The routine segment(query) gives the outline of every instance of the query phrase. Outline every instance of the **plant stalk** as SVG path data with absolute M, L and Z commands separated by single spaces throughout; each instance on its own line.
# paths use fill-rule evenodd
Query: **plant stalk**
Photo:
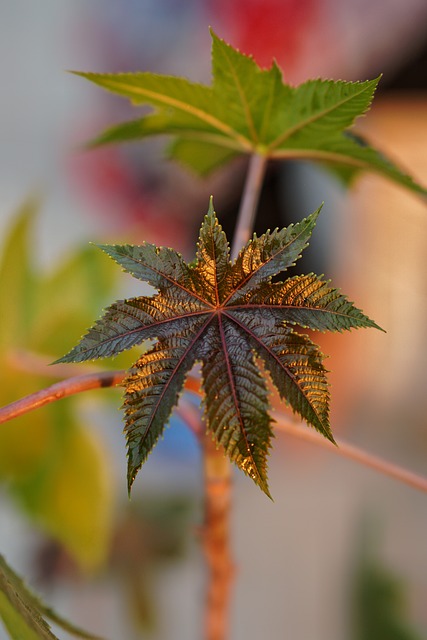
M 231 464 L 221 448 L 217 448 L 209 434 L 205 434 L 201 440 L 204 461 L 205 507 L 203 533 L 203 547 L 209 575 L 206 597 L 205 622 L 205 640 L 224 640 L 228 639 L 230 601 L 234 571 L 230 547 L 231 479 Z M 231 260 L 236 258 L 242 246 L 246 244 L 252 234 L 256 211 L 263 182 L 267 160 L 265 156 L 255 154 L 251 156 L 231 250 Z
M 231 255 L 231 259 L 235 260 L 240 250 L 248 241 L 252 235 L 257 207 L 263 183 L 268 157 L 260 154 L 253 154 L 250 158 L 248 171 L 244 188 L 240 209 L 238 215 L 232 246 Z
M 282 432 L 320 446 L 372 469 L 382 474 L 390 477 L 420 491 L 427 492 L 427 478 L 419 475 L 398 465 L 381 458 L 342 440 L 337 441 L 336 446 L 323 436 L 315 431 L 311 428 L 306 428 L 305 423 L 293 422 L 280 412 L 273 412 L 272 416 L 275 421 L 275 427 Z
M 381 458 L 343 441 L 339 440 L 336 446 L 312 429 L 304 428 L 304 423 L 293 422 L 282 413 L 277 411 L 272 414 L 277 429 L 290 435 L 327 448 L 333 452 L 358 462 L 376 471 L 421 491 L 427 494 L 427 478 Z M 102 371 L 90 375 L 78 376 L 61 381 L 0 408 L 0 424 L 9 421 L 52 402 L 85 391 L 119 385 L 125 376 L 126 371 Z M 197 437 L 201 435 L 200 424 L 193 407 L 183 399 L 177 410 Z M 198 381 L 190 376 L 185 385 L 187 390 L 196 393 L 200 393 Z
M 230 598 L 234 572 L 230 546 L 231 482 L 231 466 L 222 449 L 218 449 L 209 434 L 205 434 L 200 423 L 200 413 L 184 396 L 180 401 L 177 411 L 198 439 L 203 451 L 205 492 L 204 501 L 204 523 L 201 532 L 202 545 L 209 576 L 207 588 L 204 627 L 206 640 L 224 640 L 229 637 L 229 620 Z
M 231 465 L 221 447 L 220 451 L 209 435 L 205 435 L 203 439 L 205 486 L 205 501 L 204 524 L 202 532 L 202 538 L 204 553 L 209 575 L 206 597 L 205 620 L 205 640 L 226 640 L 229 636 L 229 620 L 230 598 L 234 571 L 230 546 L 231 483 Z
M 98 372 L 66 379 L 61 381 L 0 408 L 0 424 L 7 421 L 18 417 L 30 411 L 41 407 L 47 404 L 58 400 L 81 392 L 99 388 L 110 387 L 118 385 L 123 381 L 126 373 L 123 369 L 119 371 L 106 371 Z

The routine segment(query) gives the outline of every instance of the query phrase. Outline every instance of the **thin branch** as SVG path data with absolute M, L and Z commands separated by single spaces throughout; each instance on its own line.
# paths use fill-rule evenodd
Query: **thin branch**
M 341 440 L 337 441 L 337 446 L 333 445 L 332 443 L 312 429 L 307 429 L 305 423 L 293 422 L 280 412 L 273 412 L 272 416 L 276 421 L 275 427 L 288 434 L 323 447 L 338 454 L 358 462 L 396 480 L 404 483 L 412 487 L 427 493 L 427 478 L 414 473 L 400 466 L 368 453 L 362 449 Z
M 126 372 L 122 370 L 118 371 L 105 371 L 69 378 L 61 381 L 3 407 L 0 410 L 0 424 L 62 398 L 93 389 L 110 387 L 118 385 L 122 382 L 125 376 Z
M 205 625 L 205 640 L 224 640 L 228 638 L 230 595 L 234 573 L 234 567 L 230 547 L 231 477 L 231 465 L 222 447 L 217 448 L 210 435 L 205 433 L 201 426 L 200 410 L 184 397 L 180 399 L 177 412 L 197 438 L 204 452 L 205 494 L 204 509 L 205 507 L 204 523 L 201 533 L 206 562 L 208 567 L 209 577 L 206 598 Z
M 9 421 L 52 402 L 83 392 L 99 388 L 106 388 L 119 385 L 124 381 L 126 370 L 116 370 L 114 371 L 98 371 L 93 373 L 71 377 L 63 380 L 11 403 L 0 408 L 0 424 Z M 191 429 L 195 434 L 200 433 L 200 427 L 196 428 L 196 420 L 200 421 L 200 413 L 183 398 L 181 402 L 182 407 L 179 411 Z M 189 376 L 185 385 L 186 390 L 200 395 L 200 380 Z
M 338 446 L 335 446 L 314 430 L 305 428 L 305 423 L 292 422 L 284 413 L 274 411 L 272 415 L 276 422 L 275 426 L 281 431 L 293 436 L 323 447 L 366 466 L 415 488 L 427 493 L 427 479 L 404 468 L 367 452 L 362 449 L 341 440 L 337 442 Z M 54 401 L 82 392 L 99 388 L 106 388 L 119 385 L 123 382 L 126 372 L 122 370 L 104 371 L 66 379 L 0 408 L 0 424 L 11 420 Z M 182 398 L 177 411 L 198 438 L 202 436 L 199 411 L 189 402 Z M 187 391 L 200 394 L 200 380 L 190 375 L 186 381 L 185 387 Z
M 242 199 L 233 240 L 231 254 L 231 259 L 234 260 L 237 256 L 240 250 L 248 241 L 252 235 L 257 207 L 261 191 L 267 163 L 268 159 L 266 155 L 254 154 L 250 158 L 248 171 L 247 175 Z
M 189 429 L 191 430 L 200 443 L 202 439 L 204 434 L 201 424 L 200 415 L 200 410 L 190 402 L 183 396 L 180 400 L 176 412 L 181 418 Z

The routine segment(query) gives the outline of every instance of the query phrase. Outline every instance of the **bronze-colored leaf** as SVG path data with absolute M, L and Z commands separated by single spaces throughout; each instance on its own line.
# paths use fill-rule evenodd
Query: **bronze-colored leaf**
M 318 215 L 319 209 L 297 224 L 252 238 L 232 263 L 226 236 L 218 222 L 212 202 L 201 228 L 195 262 L 187 264 L 173 249 L 158 248 L 153 245 L 101 247 L 125 270 L 157 287 L 158 294 L 115 302 L 82 340 L 58 362 L 74 362 L 114 355 L 148 339 L 155 339 L 155 345 L 143 354 L 131 369 L 125 381 L 124 407 L 128 450 L 128 483 L 130 488 L 138 471 L 162 434 L 185 382 L 186 376 L 196 361 L 202 362 L 202 385 L 205 395 L 204 412 L 207 429 L 229 457 L 269 495 L 267 480 L 267 459 L 273 435 L 264 372 L 260 372 L 256 356 L 262 361 L 281 397 L 296 412 L 326 437 L 333 441 L 329 423 L 329 392 L 322 354 L 309 337 L 295 331 L 295 325 L 318 330 L 338 331 L 361 327 L 378 327 L 339 292 L 313 274 L 289 278 L 282 283 L 271 280 L 293 265 L 307 245 Z

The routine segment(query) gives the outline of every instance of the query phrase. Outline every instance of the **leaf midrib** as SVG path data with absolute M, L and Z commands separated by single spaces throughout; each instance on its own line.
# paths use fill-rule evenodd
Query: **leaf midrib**
M 306 232 L 306 228 L 302 228 L 300 232 L 295 236 L 290 239 L 285 245 L 280 245 L 279 249 L 273 254 L 264 262 L 260 265 L 256 269 L 251 271 L 230 293 L 224 301 L 223 305 L 231 306 L 232 305 L 227 305 L 228 301 L 248 283 L 253 277 L 256 274 L 273 260 L 279 255 L 285 251 L 289 246 L 295 243 L 298 238 Z M 280 269 L 280 272 L 284 272 L 290 265 L 288 267 Z M 233 266 L 234 267 L 238 261 L 236 260 Z
M 255 309 L 272 310 L 276 311 L 281 310 L 304 310 L 330 314 L 345 318 L 352 317 L 347 313 L 346 313 L 328 309 L 325 307 L 317 307 L 298 305 L 285 304 L 279 303 L 275 304 L 271 303 L 244 303 L 233 305 L 234 304 L 227 305 L 227 309 L 235 311 L 251 309 Z
M 366 161 L 346 154 L 319 149 L 303 148 L 290 148 L 288 149 L 280 149 L 272 153 L 269 157 L 273 159 L 298 158 L 312 160 L 318 159 L 327 162 L 335 162 L 340 164 L 344 164 L 358 168 L 367 168 L 372 171 L 377 172 L 384 172 L 380 167 L 376 168 L 367 159 Z
M 130 336 L 136 333 L 140 333 L 160 326 L 178 320 L 185 319 L 192 317 L 210 314 L 213 313 L 209 310 L 183 313 L 176 316 L 156 321 L 148 325 L 142 325 L 134 329 L 129 330 L 124 333 L 121 333 L 114 337 L 108 338 L 104 340 L 96 342 L 95 346 L 89 347 L 86 349 L 79 351 L 79 354 L 85 354 L 99 347 L 113 342 L 116 340 L 121 340 Z M 120 308 L 120 313 L 128 316 L 136 320 L 135 316 Z M 143 335 L 141 338 L 141 342 L 145 339 Z M 136 346 L 139 343 L 136 343 L 132 346 Z
M 240 427 L 240 432 L 242 433 L 245 443 L 247 452 L 253 467 L 256 471 L 259 486 L 264 486 L 265 484 L 261 476 L 256 463 L 253 457 L 247 437 L 246 432 L 245 425 L 241 414 L 239 402 L 237 396 L 236 386 L 230 360 L 229 353 L 224 332 L 222 314 L 218 313 L 218 326 L 223 353 L 226 364 L 227 374 L 232 392 L 235 414 L 237 416 Z M 225 313 L 223 314 L 227 316 L 229 316 Z
M 270 91 L 268 95 L 268 99 L 266 100 L 264 112 L 263 117 L 260 128 L 260 135 L 261 141 L 265 135 L 265 130 L 268 124 L 270 116 L 271 109 L 274 102 L 273 98 L 275 93 L 277 81 L 277 77 L 278 76 L 274 75 L 274 82 L 272 82 L 270 87 Z
M 323 421 L 320 417 L 316 409 L 299 384 L 296 378 L 292 373 L 287 366 L 282 363 L 276 354 L 269 349 L 256 334 L 252 332 L 246 324 L 239 321 L 233 316 L 224 311 L 224 315 L 236 324 L 253 339 L 255 343 L 259 345 L 259 348 L 265 351 L 276 361 L 280 368 L 285 370 L 287 374 L 300 393 L 302 394 L 314 413 L 325 434 L 328 433 L 328 428 L 324 426 Z
M 243 147 L 249 151 L 253 148 L 253 143 L 226 123 L 213 115 L 199 108 L 177 99 L 155 91 L 120 82 L 109 79 L 109 86 L 115 88 L 119 93 L 125 90 L 131 93 L 135 93 L 145 97 L 151 98 L 166 105 L 182 111 L 186 112 L 237 140 Z M 210 89 L 208 86 L 204 88 Z
M 212 304 L 210 303 L 204 298 L 197 293 L 187 288 L 183 284 L 176 280 L 159 270 L 153 267 L 153 266 L 124 253 L 122 253 L 113 246 L 113 247 L 118 254 L 147 269 L 160 276 L 166 280 L 170 283 L 201 302 L 208 307 L 212 307 Z M 153 285 L 155 289 L 161 290 L 161 287 Z M 142 279 L 135 274 L 130 274 L 138 279 Z M 99 246 L 104 250 L 103 244 Z M 107 250 L 106 249 L 106 253 L 112 257 Z M 143 281 L 148 281 L 144 277 Z M 128 268 L 125 270 L 129 272 Z M 107 247 L 109 245 L 104 245 Z
M 247 100 L 238 76 L 231 61 L 227 51 L 224 49 L 223 54 L 227 62 L 235 83 L 237 90 L 239 94 L 242 105 L 245 115 L 248 126 L 252 136 L 253 142 L 255 145 L 258 144 L 258 138 L 248 101 Z
M 161 401 L 164 397 L 171 384 L 178 372 L 183 362 L 193 348 L 196 343 L 212 321 L 212 315 L 211 315 L 195 335 L 194 334 L 189 343 L 179 358 L 178 363 L 173 369 L 171 374 L 158 397 L 157 401 L 154 405 L 154 410 L 152 411 L 145 429 L 144 435 L 141 440 L 138 449 L 139 454 L 141 455 L 141 449 L 151 429 L 153 423 L 156 418 L 158 409 Z M 149 355 L 149 352 L 143 355 Z
M 274 141 L 268 145 L 269 151 L 274 151 L 277 147 L 294 134 L 315 121 L 320 119 L 349 102 L 366 92 L 370 88 L 365 86 L 359 92 L 355 93 L 350 96 L 335 103 L 334 105 L 315 114 L 298 123 L 286 131 Z

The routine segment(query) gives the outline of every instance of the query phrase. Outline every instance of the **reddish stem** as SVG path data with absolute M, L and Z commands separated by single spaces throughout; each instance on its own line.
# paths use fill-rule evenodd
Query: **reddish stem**
M 304 423 L 299 424 L 291 421 L 280 411 L 273 413 L 276 428 L 293 436 L 327 448 L 336 453 L 349 458 L 415 488 L 427 493 L 427 478 L 419 475 L 343 441 L 338 441 L 338 446 L 333 445 L 323 437 L 311 429 L 304 428 Z M 54 401 L 85 391 L 100 388 L 105 388 L 121 384 L 125 376 L 126 371 L 105 371 L 66 379 L 0 408 L 0 424 L 11 420 Z M 202 437 L 198 410 L 182 398 L 178 411 L 197 437 Z M 195 393 L 200 393 L 200 381 L 193 377 L 188 377 L 186 383 L 186 389 Z M 223 454 L 215 450 L 211 452 L 213 458 Z M 229 462 L 224 457 L 224 467 Z
M 393 478 L 421 491 L 427 492 L 427 478 L 421 476 L 377 456 L 368 453 L 362 449 L 341 440 L 337 442 L 337 446 L 333 445 L 330 441 L 312 429 L 306 427 L 305 423 L 296 423 L 286 418 L 286 416 L 280 412 L 274 412 L 273 416 L 276 422 L 275 426 L 281 431 L 293 436 L 321 446 L 373 469 L 378 472 Z
M 231 484 L 231 466 L 222 449 L 217 449 L 210 435 L 206 434 L 203 439 L 205 482 L 205 514 L 203 532 L 203 546 L 209 573 L 206 597 L 205 620 L 205 640 L 226 640 L 229 636 L 229 620 L 230 598 L 234 572 L 229 540 L 230 536 Z
M 30 411 L 41 407 L 49 403 L 81 392 L 99 388 L 115 386 L 120 384 L 123 381 L 126 371 L 103 371 L 76 377 L 65 379 L 39 391 L 29 395 L 8 405 L 0 409 L 0 424 L 7 421 L 15 418 Z

